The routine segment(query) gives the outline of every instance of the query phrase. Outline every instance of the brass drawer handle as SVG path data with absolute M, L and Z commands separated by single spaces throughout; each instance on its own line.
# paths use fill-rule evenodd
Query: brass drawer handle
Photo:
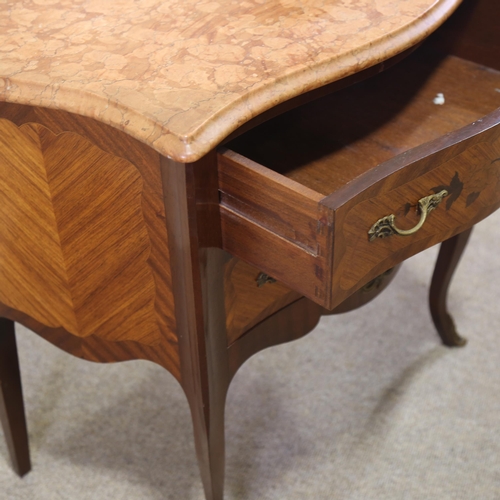
M 403 236 L 407 236 L 416 233 L 423 225 L 429 213 L 435 209 L 448 194 L 448 190 L 443 190 L 438 193 L 423 198 L 418 201 L 418 206 L 421 214 L 419 222 L 412 228 L 408 230 L 402 230 L 397 228 L 395 224 L 395 215 L 393 214 L 384 217 L 380 219 L 372 226 L 368 232 L 370 242 L 377 238 L 382 238 L 397 234 Z

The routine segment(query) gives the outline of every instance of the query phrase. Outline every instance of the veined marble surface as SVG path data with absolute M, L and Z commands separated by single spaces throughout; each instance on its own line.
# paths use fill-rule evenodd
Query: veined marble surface
M 0 100 L 61 109 L 89 116 L 123 130 L 177 161 L 193 161 L 201 157 L 244 122 L 285 100 L 354 73 L 397 54 L 418 42 L 439 26 L 462 0 L 19 0 L 0 0 Z

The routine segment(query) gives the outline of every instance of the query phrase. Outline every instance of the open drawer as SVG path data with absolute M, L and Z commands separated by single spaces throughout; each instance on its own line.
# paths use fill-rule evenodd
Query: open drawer
M 414 54 L 401 64 L 374 78 L 296 109 L 267 122 L 232 141 L 219 151 L 219 178 L 224 249 L 327 308 L 333 308 L 372 279 L 411 256 L 464 230 L 481 220 L 500 206 L 500 72 L 451 56 L 441 58 L 425 51 Z

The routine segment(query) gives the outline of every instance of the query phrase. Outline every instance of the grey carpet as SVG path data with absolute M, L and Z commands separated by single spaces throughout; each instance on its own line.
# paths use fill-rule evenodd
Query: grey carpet
M 259 353 L 242 367 L 231 386 L 227 407 L 227 453 L 226 500 L 427 499 L 500 500 L 500 212 L 477 226 L 452 286 L 449 303 L 459 329 L 470 341 L 464 349 L 449 349 L 440 345 L 427 308 L 427 290 L 437 248 L 409 259 L 386 293 L 359 311 L 323 319 L 315 331 L 303 339 Z M 158 366 L 140 361 L 111 365 L 92 364 L 66 355 L 22 327 L 17 330 L 34 469 L 21 481 L 11 470 L 4 442 L 0 438 L 0 500 L 168 499 L 203 500 L 195 457 L 188 406 L 176 381 Z

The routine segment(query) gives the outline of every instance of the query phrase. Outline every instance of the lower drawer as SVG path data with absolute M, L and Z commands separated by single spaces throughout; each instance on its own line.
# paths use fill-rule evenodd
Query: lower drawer
M 271 121 L 235 140 L 219 153 L 219 176 L 224 248 L 235 256 L 251 264 L 325 307 L 332 309 L 369 281 L 405 259 L 466 229 L 500 207 L 500 107 L 500 73 L 454 57 L 433 60 L 426 55 L 415 57 L 379 78 L 311 104 Z M 444 94 L 444 105 L 434 100 L 437 94 Z

